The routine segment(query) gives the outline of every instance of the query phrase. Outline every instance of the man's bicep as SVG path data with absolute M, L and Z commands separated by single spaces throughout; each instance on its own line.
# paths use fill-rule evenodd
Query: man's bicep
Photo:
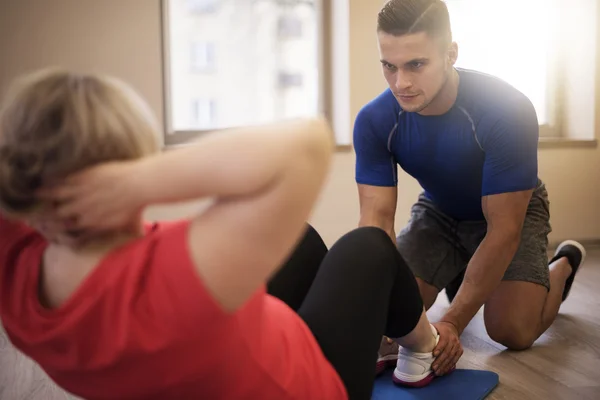
M 397 186 L 377 186 L 358 184 L 358 188 L 360 205 L 360 226 L 375 226 L 380 228 L 389 233 L 393 232 L 397 201 Z
M 358 115 L 355 122 L 353 136 L 353 145 L 356 157 L 355 172 L 355 179 L 358 184 L 381 186 L 395 186 L 397 183 L 397 167 L 396 162 L 392 154 L 388 148 L 387 140 L 388 134 L 385 129 L 380 126 L 374 127 L 371 123 L 367 112 L 363 109 Z
M 535 189 L 538 179 L 538 149 L 539 127 L 533 106 L 523 103 L 523 106 L 516 107 L 517 111 L 498 120 L 484 137 L 483 146 L 485 153 L 485 160 L 483 169 L 482 196 Z

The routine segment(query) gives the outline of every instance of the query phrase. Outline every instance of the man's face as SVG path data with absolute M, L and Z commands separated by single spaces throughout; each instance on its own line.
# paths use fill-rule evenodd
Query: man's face
M 399 36 L 395 36 L 379 31 L 378 37 L 380 56 L 384 74 L 388 84 L 403 110 L 410 112 L 421 112 L 434 100 L 446 81 L 448 74 L 456 60 L 455 44 L 447 48 L 442 48 L 440 41 L 432 38 L 424 32 Z

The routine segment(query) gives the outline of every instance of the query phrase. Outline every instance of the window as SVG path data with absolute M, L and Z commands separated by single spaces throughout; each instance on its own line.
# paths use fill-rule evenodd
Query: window
M 191 111 L 190 115 L 191 119 L 189 125 L 192 129 L 205 130 L 213 129 L 216 119 L 216 102 L 212 99 L 200 98 L 202 99 L 194 99 L 191 104 Z
M 278 33 L 280 37 L 285 38 L 300 38 L 302 35 L 302 20 L 295 16 L 281 16 L 278 23 Z
M 501 78 L 514 86 L 530 98 L 535 107 L 540 125 L 551 125 L 555 117 L 552 113 L 556 91 L 550 83 L 559 80 L 553 67 L 555 64 L 552 60 L 557 30 L 561 25 L 556 16 L 558 10 L 556 0 L 509 0 L 499 1 L 477 0 L 446 0 L 450 14 L 454 41 L 458 42 L 459 54 L 456 66 L 481 71 Z M 550 131 L 541 129 L 542 134 Z
M 204 13 L 211 13 L 216 12 L 220 2 L 220 0 L 186 0 L 187 10 L 193 13 L 203 14 Z
M 204 42 L 193 42 L 191 46 L 191 60 L 190 62 L 192 71 L 196 71 L 200 72 L 213 70 L 215 67 L 215 48 L 214 43 Z
M 282 119 L 314 116 L 322 112 L 322 76 L 320 67 L 323 53 L 321 45 L 320 0 L 236 0 L 220 1 L 213 13 L 200 15 L 189 10 L 189 0 L 164 0 L 166 118 L 168 122 L 165 144 L 178 144 L 197 137 L 203 131 L 266 123 Z
M 280 72 L 279 77 L 279 85 L 281 88 L 298 87 L 302 87 L 303 83 L 303 75 L 296 73 Z

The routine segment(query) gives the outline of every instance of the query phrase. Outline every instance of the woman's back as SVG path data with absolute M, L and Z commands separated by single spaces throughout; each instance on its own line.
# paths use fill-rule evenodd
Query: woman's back
M 38 362 L 57 383 L 67 390 L 88 399 L 248 398 L 275 399 L 344 399 L 345 389 L 304 323 L 281 302 L 259 289 L 236 313 L 226 314 L 204 286 L 197 274 L 187 252 L 187 236 L 190 224 L 186 221 L 153 226 L 144 237 L 130 242 L 109 253 L 63 304 L 56 308 L 46 308 L 39 302 L 41 259 L 48 243 L 42 236 L 22 224 L 0 219 L 0 234 L 11 239 L 0 246 L 0 314 L 8 334 L 18 348 Z

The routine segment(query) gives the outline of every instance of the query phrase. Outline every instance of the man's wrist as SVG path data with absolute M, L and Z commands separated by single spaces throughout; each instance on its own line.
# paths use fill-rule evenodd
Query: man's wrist
M 459 336 L 461 335 L 464 329 L 462 325 L 457 319 L 447 315 L 446 315 L 438 322 L 449 324 L 453 326 L 457 332 Z

